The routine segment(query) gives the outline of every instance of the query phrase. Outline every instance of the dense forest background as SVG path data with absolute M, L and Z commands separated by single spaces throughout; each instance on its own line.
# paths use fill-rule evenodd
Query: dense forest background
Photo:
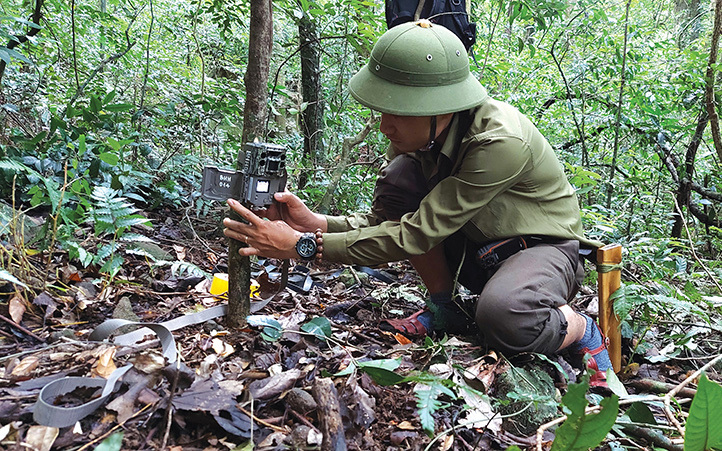
M 213 204 L 199 196 L 199 180 L 204 163 L 232 167 L 241 144 L 249 38 L 249 5 L 243 1 L 83 0 L 8 0 L 0 4 L 0 197 L 4 200 L 6 220 L 19 210 L 45 218 L 41 232 L 23 238 L 28 247 L 66 250 L 71 260 L 83 266 L 95 265 L 111 278 L 122 269 L 124 244 L 141 238 L 129 229 L 146 221 L 140 213 L 169 209 L 199 218 L 209 213 Z M 472 18 L 478 25 L 478 38 L 471 55 L 471 68 L 495 98 L 509 102 L 531 117 L 555 147 L 580 198 L 587 234 L 603 241 L 624 244 L 627 281 L 619 308 L 626 325 L 639 331 L 671 311 L 669 301 L 696 302 L 719 291 L 721 234 L 718 212 L 722 198 L 717 94 L 720 5 L 695 1 L 500 1 L 473 1 Z M 367 208 L 385 147 L 374 113 L 352 101 L 346 90 L 347 79 L 366 61 L 372 44 L 385 29 L 381 1 L 283 1 L 273 2 L 273 46 L 269 84 L 269 112 L 264 139 L 289 147 L 290 186 L 313 207 L 327 213 L 345 213 Z M 21 264 L 22 257 L 7 251 L 0 254 L 7 281 Z M 93 223 L 93 234 L 110 238 L 89 246 L 78 229 Z
M 101 264 L 104 272 L 114 276 L 122 266 L 121 239 L 133 241 L 128 228 L 143 221 L 127 209 L 109 223 L 93 221 L 112 199 L 126 199 L 143 212 L 168 208 L 201 218 L 213 205 L 198 194 L 203 164 L 233 167 L 241 143 L 249 37 L 249 4 L 241 1 L 159 1 L 9 0 L 0 5 L 0 197 L 10 206 L 49 218 L 42 232 L 31 237 L 41 249 L 57 245 L 82 265 Z M 471 68 L 494 97 L 511 103 L 532 118 L 557 150 L 579 195 L 587 234 L 604 242 L 622 242 L 634 279 L 626 294 L 633 304 L 654 295 L 692 300 L 719 290 L 721 234 L 718 212 L 722 198 L 717 94 L 720 6 L 696 1 L 501 1 L 472 1 L 472 18 L 477 24 L 478 40 L 471 53 Z M 384 141 L 373 113 L 352 100 L 346 90 L 347 80 L 366 60 L 373 42 L 385 29 L 382 1 L 334 1 L 275 1 L 266 140 L 289 147 L 290 187 L 315 208 L 327 213 L 346 213 L 368 208 L 377 169 L 383 161 Z M 75 231 L 86 223 L 96 223 L 95 234 L 115 237 L 110 244 L 87 248 Z M 2 255 L 4 268 L 13 266 L 13 255 Z
M 143 231 L 183 223 L 214 259 L 220 255 L 201 240 L 193 224 L 213 224 L 207 236 L 218 237 L 222 207 L 200 196 L 201 171 L 206 164 L 232 168 L 243 143 L 251 4 L 240 0 L 3 0 L 0 4 L 0 280 L 12 289 L 0 292 L 0 308 L 14 318 L 6 322 L 14 332 L 23 316 L 19 304 L 40 306 L 45 292 L 60 300 L 86 270 L 101 290 L 144 283 L 138 273 L 163 267 L 175 274 L 206 274 L 215 262 L 184 259 L 179 245 L 173 254 L 161 250 Z M 615 308 L 622 321 L 626 373 L 644 364 L 670 364 L 665 375 L 683 374 L 719 353 L 722 326 L 722 228 L 718 214 L 722 204 L 722 142 L 719 129 L 719 79 L 718 46 L 722 25 L 722 3 L 687 0 L 482 0 L 472 2 L 471 17 L 477 24 L 477 41 L 470 54 L 471 69 L 494 98 L 511 103 L 531 118 L 554 146 L 578 195 L 588 236 L 624 246 L 623 286 L 615 295 Z M 377 172 L 382 165 L 386 143 L 378 128 L 378 115 L 354 102 L 346 90 L 348 79 L 365 63 L 374 42 L 386 30 L 383 1 L 375 0 L 277 0 L 273 2 L 273 43 L 263 140 L 288 147 L 289 186 L 314 209 L 335 215 L 368 209 Z M 4 331 L 5 349 L 13 348 L 18 338 Z M 130 261 L 141 261 L 133 279 Z M 590 267 L 590 285 L 597 273 Z

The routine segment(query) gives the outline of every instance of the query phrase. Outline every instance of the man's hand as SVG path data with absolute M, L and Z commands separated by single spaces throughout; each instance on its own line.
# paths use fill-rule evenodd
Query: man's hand
M 325 216 L 313 213 L 297 196 L 288 191 L 274 193 L 274 198 L 276 201 L 263 213 L 266 218 L 273 220 L 280 220 L 284 221 L 295 230 L 301 232 L 313 232 L 320 228 L 322 232 L 327 232 L 327 222 Z
M 239 254 L 243 256 L 258 255 L 266 257 L 284 259 L 299 257 L 295 246 L 302 234 L 281 220 L 265 220 L 258 216 L 234 199 L 228 199 L 227 202 L 230 208 L 237 212 L 247 223 L 236 221 L 229 218 L 224 218 L 224 236 L 246 243 L 248 247 L 239 248 Z

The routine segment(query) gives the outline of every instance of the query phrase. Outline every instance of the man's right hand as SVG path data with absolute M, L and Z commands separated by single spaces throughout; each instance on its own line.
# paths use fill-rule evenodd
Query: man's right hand
M 275 202 L 263 213 L 266 218 L 273 220 L 283 220 L 294 229 L 301 232 L 313 232 L 319 228 L 323 232 L 327 232 L 327 221 L 324 215 L 317 214 L 312 212 L 299 197 L 288 191 L 274 193 Z

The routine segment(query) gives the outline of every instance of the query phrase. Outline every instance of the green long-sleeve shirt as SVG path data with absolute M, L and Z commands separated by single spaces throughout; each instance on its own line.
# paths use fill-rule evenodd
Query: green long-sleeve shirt
M 435 175 L 442 159 L 449 159 L 441 164 L 451 168 L 450 176 L 444 178 L 425 196 L 416 212 L 406 214 L 398 221 L 384 221 L 370 213 L 341 217 L 327 216 L 329 232 L 324 234 L 324 259 L 352 264 L 374 264 L 405 259 L 410 256 L 424 254 L 460 229 L 472 241 L 478 243 L 520 235 L 540 235 L 579 240 L 584 246 L 597 247 L 602 244 L 584 238 L 577 198 L 551 146 L 529 119 L 509 104 L 491 99 L 473 110 L 471 124 L 457 149 L 459 126 L 458 114 L 453 120 L 447 137 L 438 155 L 429 151 L 417 151 L 412 155 L 418 159 L 427 180 Z

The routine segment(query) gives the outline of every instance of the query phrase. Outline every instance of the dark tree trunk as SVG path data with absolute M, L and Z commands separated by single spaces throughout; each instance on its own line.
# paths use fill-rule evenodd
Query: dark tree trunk
M 694 174 L 694 166 L 696 155 L 709 119 L 705 109 L 701 113 L 693 136 L 688 146 L 684 163 L 677 168 L 677 172 L 679 176 L 679 185 L 677 195 L 677 203 L 680 209 L 690 206 L 692 186 L 692 182 Z M 671 237 L 676 238 L 681 238 L 684 224 L 684 218 L 680 213 L 675 211 L 676 218 L 671 233 Z
M 7 49 L 12 49 L 21 44 L 26 42 L 40 31 L 40 28 L 29 28 L 27 34 L 20 36 L 12 36 L 6 46 Z M 42 7 L 45 0 L 36 0 L 31 22 L 39 26 L 42 16 Z M 2 80 L 6 67 L 6 63 L 4 60 L 0 60 L 0 85 L 1 87 Z
M 318 48 L 318 40 L 315 23 L 305 14 L 298 22 L 301 65 L 302 89 L 302 99 L 306 106 L 301 115 L 301 128 L 304 138 L 303 160 L 314 168 L 323 152 L 322 136 L 323 124 L 323 105 L 320 94 L 321 89 L 320 76 L 320 58 Z M 302 190 L 308 181 L 308 170 L 299 175 L 298 189 Z
M 254 0 L 251 4 L 249 51 L 248 65 L 244 80 L 246 89 L 246 99 L 244 111 L 244 124 L 242 138 L 242 142 L 251 142 L 255 139 L 263 140 L 265 135 L 265 126 L 267 114 L 268 84 L 270 60 L 273 40 L 272 0 Z M 250 258 L 241 256 L 237 253 L 242 243 L 231 239 L 229 246 L 229 301 L 227 319 L 230 327 L 245 326 L 246 318 L 250 312 Z M 231 214 L 232 218 L 239 220 L 238 215 Z

